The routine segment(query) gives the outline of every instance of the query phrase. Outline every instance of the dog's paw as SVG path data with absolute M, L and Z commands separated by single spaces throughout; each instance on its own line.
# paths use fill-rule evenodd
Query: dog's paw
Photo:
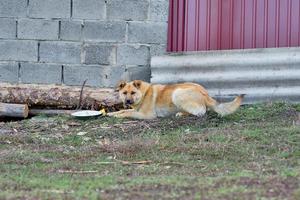
M 120 111 L 119 111 L 107 113 L 107 116 L 116 116 L 124 113 L 126 111 L 122 110 Z
M 112 117 L 119 118 L 124 118 L 124 114 L 122 113 L 117 113 L 113 115 L 112 116 Z
M 175 116 L 177 117 L 181 117 L 185 115 L 184 114 L 183 112 L 177 112 Z
M 119 118 L 123 118 L 125 117 L 121 114 L 117 114 L 112 117 Z
M 117 114 L 117 112 L 110 112 L 112 113 L 107 113 L 107 116 L 112 117 L 116 116 Z
M 113 113 L 108 113 L 107 116 L 112 117 L 119 118 L 123 118 L 123 113 L 121 112 L 111 112 Z
M 175 116 L 178 117 L 182 117 L 187 116 L 190 114 L 186 112 L 177 112 Z

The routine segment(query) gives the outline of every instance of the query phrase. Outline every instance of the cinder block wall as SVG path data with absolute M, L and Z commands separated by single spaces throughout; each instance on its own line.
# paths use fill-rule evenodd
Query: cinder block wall
M 168 0 L 0 0 L 0 82 L 52 84 L 80 85 L 88 78 L 87 85 L 102 87 L 112 87 L 121 79 L 139 79 L 150 80 L 150 56 L 163 54 L 166 48 L 167 34 Z

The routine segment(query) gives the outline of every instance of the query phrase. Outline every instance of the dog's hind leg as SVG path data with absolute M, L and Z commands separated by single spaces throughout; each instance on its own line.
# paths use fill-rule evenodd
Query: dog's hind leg
M 205 115 L 206 111 L 206 107 L 202 105 L 197 102 L 186 102 L 183 104 L 175 104 L 176 106 L 184 111 L 193 115 L 198 116 L 200 117 Z
M 182 89 L 175 91 L 172 97 L 172 100 L 173 102 L 179 110 L 189 113 L 196 116 L 201 116 L 205 115 L 206 111 L 206 107 L 204 103 L 204 101 L 202 101 L 202 96 L 197 93 L 193 91 L 181 90 Z

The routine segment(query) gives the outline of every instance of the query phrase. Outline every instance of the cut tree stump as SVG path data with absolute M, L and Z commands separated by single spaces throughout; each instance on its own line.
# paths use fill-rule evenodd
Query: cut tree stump
M 25 104 L 14 104 L 0 103 L 0 117 L 10 117 L 23 118 L 27 118 L 29 110 L 27 105 Z
M 84 87 L 83 89 L 81 101 L 79 105 L 81 91 L 82 87 L 68 86 L 47 85 L 27 84 L 16 84 L 0 83 L 0 102 L 7 103 L 27 104 L 31 108 L 50 108 L 73 109 L 79 107 L 83 109 L 98 109 L 103 106 L 106 107 L 110 107 L 121 104 L 118 94 L 114 89 L 108 89 L 98 88 Z

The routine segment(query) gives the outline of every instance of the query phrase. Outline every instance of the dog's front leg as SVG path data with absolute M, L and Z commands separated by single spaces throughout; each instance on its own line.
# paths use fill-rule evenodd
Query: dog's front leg
M 119 115 L 120 115 L 125 112 L 133 110 L 134 109 L 129 109 L 125 110 L 122 110 L 114 112 L 107 113 L 107 116 L 111 116 L 116 117 Z
M 112 113 L 108 113 L 108 116 L 113 116 L 119 118 L 126 118 L 143 119 L 151 119 L 155 118 L 155 116 L 151 114 L 145 114 L 141 112 L 139 112 L 133 109 L 129 109 L 131 110 L 124 110 Z

